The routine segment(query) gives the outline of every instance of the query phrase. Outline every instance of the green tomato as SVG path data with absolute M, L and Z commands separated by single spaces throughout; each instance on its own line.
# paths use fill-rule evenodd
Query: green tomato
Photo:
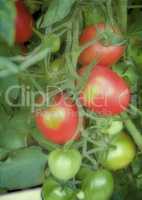
M 55 60 L 51 63 L 49 67 L 50 67 L 49 70 L 49 75 L 48 73 L 49 77 L 50 78 L 56 80 L 56 79 L 59 80 L 61 79 L 61 81 L 64 77 L 64 70 L 65 60 L 62 56 L 61 58 L 59 58 Z
M 121 130 L 122 132 L 123 126 L 123 122 L 121 121 L 112 121 L 109 127 L 106 131 L 109 135 L 113 135 L 118 134 Z
M 49 34 L 45 36 L 44 37 L 42 43 L 44 48 L 49 48 L 52 53 L 55 53 L 59 51 L 61 43 L 60 38 L 58 35 L 50 33 L 51 34 Z
M 82 180 L 88 176 L 88 175 L 92 173 L 92 170 L 90 168 L 86 167 L 82 167 L 79 171 L 77 175 L 77 179 Z
M 103 165 L 107 168 L 111 170 L 116 170 L 124 168 L 130 164 L 133 160 L 135 156 L 136 152 L 136 148 L 135 145 L 132 140 L 127 134 L 123 133 L 122 133 L 112 141 L 112 145 L 108 151 L 106 155 L 105 153 L 106 158 L 103 163 Z
M 121 132 L 123 128 L 123 122 L 119 120 L 121 119 L 117 117 L 100 117 L 102 118 L 98 118 L 97 122 L 97 126 L 98 130 L 100 130 L 102 133 L 107 134 L 111 136 L 111 135 L 115 135 Z
M 78 150 L 72 149 L 67 150 L 63 149 L 57 149 L 50 153 L 48 159 L 49 168 L 52 174 L 57 178 L 61 180 L 66 181 L 72 178 L 76 175 L 80 168 L 82 159 L 80 152 Z
M 65 186 L 66 187 L 63 187 L 57 182 L 52 178 L 50 176 L 45 182 L 43 186 L 42 192 L 42 196 L 44 200 L 75 200 L 75 195 L 76 195 L 74 191 L 70 188 Z
M 82 190 L 84 193 L 85 200 L 108 200 L 111 196 L 113 192 L 114 184 L 113 177 L 111 173 L 109 171 L 105 170 L 101 169 L 103 170 L 98 170 L 95 172 L 93 172 L 86 177 L 83 182 L 82 186 Z

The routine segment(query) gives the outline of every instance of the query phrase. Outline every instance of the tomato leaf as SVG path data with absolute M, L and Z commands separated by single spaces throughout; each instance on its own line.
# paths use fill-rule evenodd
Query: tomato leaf
M 47 162 L 47 155 L 43 153 L 39 147 L 31 147 L 23 149 L 22 149 L 15 151 L 11 153 L 8 159 L 3 162 L 0 163 L 0 188 L 4 188 L 9 190 L 18 189 L 22 189 L 35 186 L 40 184 L 43 182 L 44 176 L 44 172 L 45 166 Z
M 68 15 L 72 7 L 76 0 L 68 0 L 70 1 L 64 0 L 52 0 L 46 13 L 44 17 L 43 24 L 42 22 L 42 27 L 47 27 L 52 25 L 57 22 L 58 22 Z
M 0 143 L 0 147 L 5 148 L 9 150 L 17 149 L 20 148 L 25 147 L 27 146 L 28 134 L 29 127 L 28 124 L 28 113 L 24 112 L 18 112 L 20 113 L 16 113 L 12 119 L 11 118 L 10 120 L 8 115 L 7 117 L 1 114 L 2 123 L 0 127 L 0 139 L 1 137 Z M 3 118 L 4 116 L 4 120 Z M 8 126 L 7 124 L 8 122 Z
M 15 29 L 14 31 L 15 22 L 15 18 L 16 14 L 14 1 L 9 0 L 5 1 L 7 0 L 0 0 L 0 36 L 7 42 L 8 42 L 9 45 L 12 45 L 14 42 L 14 35 Z

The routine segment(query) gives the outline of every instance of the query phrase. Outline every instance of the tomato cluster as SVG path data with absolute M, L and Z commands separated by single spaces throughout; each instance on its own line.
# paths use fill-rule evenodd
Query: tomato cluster
M 81 53 L 79 57 L 79 62 L 82 66 L 80 67 L 79 74 L 80 78 L 83 78 L 90 66 L 92 66 L 84 86 L 78 94 L 79 101 L 84 108 L 99 115 L 104 117 L 116 116 L 124 112 L 128 108 L 131 98 L 130 89 L 126 81 L 119 75 L 111 69 L 111 66 L 117 62 L 123 55 L 126 47 L 120 43 L 123 38 L 118 28 L 103 24 L 96 24 L 98 25 L 87 27 L 80 36 Z M 48 157 L 48 165 L 52 176 L 61 181 L 67 181 L 75 177 L 80 169 L 83 157 L 77 149 L 73 148 L 68 148 L 68 146 L 72 141 L 81 139 L 80 128 L 84 125 L 79 113 L 79 105 L 77 105 L 67 93 L 63 92 L 62 94 L 58 94 L 53 98 L 50 107 L 38 110 L 35 114 L 35 119 L 37 127 L 46 139 L 53 143 L 62 145 L 66 143 L 65 148 L 58 148 L 51 152 Z M 109 137 L 115 136 L 108 148 L 107 152 L 102 151 L 96 156 L 101 157 L 101 165 L 107 169 L 107 170 L 101 169 L 96 171 L 90 170 L 82 180 L 81 193 L 77 195 L 82 195 L 81 199 L 90 200 L 106 200 L 110 198 L 113 192 L 114 183 L 112 174 L 108 170 L 118 170 L 124 168 L 131 163 L 135 156 L 136 150 L 135 146 L 131 138 L 125 133 L 121 132 L 123 128 L 123 123 L 118 120 L 114 120 L 108 130 L 107 128 L 108 136 Z M 55 185 L 55 187 L 50 196 L 55 195 L 55 190 L 59 190 L 57 182 L 52 180 L 49 184 Z M 75 85 L 79 85 L 79 81 L 75 81 Z M 42 100 L 40 97 L 39 104 Z M 64 196 L 60 199 L 65 199 Z M 111 41 L 113 37 L 114 41 Z

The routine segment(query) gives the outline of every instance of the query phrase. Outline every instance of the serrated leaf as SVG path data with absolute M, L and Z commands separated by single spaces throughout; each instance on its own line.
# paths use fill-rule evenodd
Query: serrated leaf
M 72 7 L 76 0 L 52 0 L 46 13 L 44 17 L 43 24 L 42 22 L 42 27 L 47 27 L 53 25 L 55 23 L 60 21 L 66 17 L 69 13 Z
M 9 45 L 12 45 L 14 42 L 15 26 L 15 19 L 16 13 L 14 1 L 8 0 L 0 0 L 0 33 L 1 37 L 5 39 L 5 41 L 7 41 Z
M 5 161 L 0 164 L 0 188 L 3 188 L 9 190 L 22 189 L 31 187 L 36 186 L 42 183 L 44 178 L 44 172 L 45 166 L 47 162 L 47 155 L 43 153 L 39 147 L 28 147 L 30 148 L 21 149 L 11 153 L 10 157 Z

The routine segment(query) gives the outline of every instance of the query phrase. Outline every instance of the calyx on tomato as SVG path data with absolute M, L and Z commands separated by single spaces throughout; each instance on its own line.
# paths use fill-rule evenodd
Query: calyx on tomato
M 75 200 L 75 196 L 76 196 L 75 192 L 70 188 L 66 186 L 62 187 L 64 186 L 61 185 L 55 180 L 51 177 L 48 177 L 43 186 L 42 192 L 42 196 L 44 200 L 70 200 L 68 199 L 73 200 Z

